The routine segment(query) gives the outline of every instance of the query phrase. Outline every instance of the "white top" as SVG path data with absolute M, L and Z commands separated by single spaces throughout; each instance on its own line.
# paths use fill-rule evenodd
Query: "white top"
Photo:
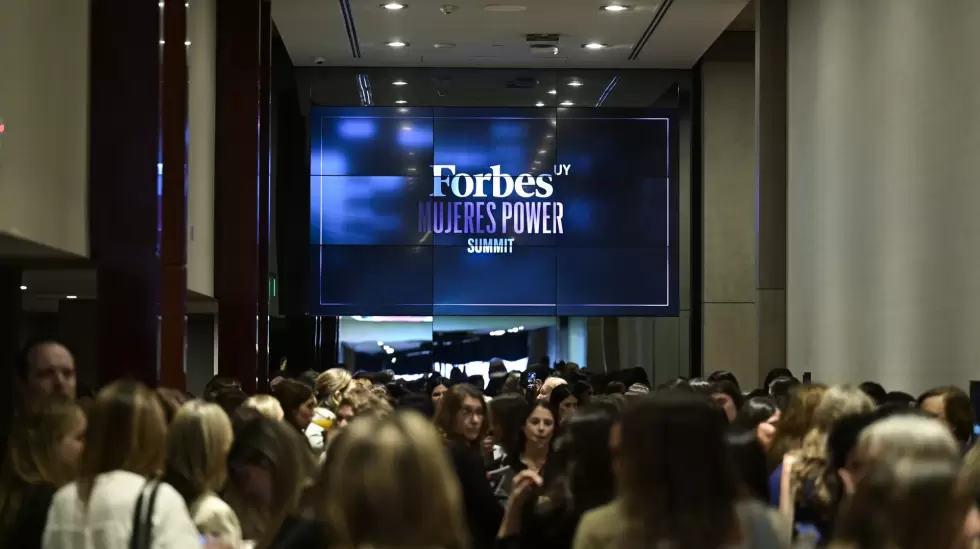
M 324 452 L 326 445 L 326 440 L 329 432 L 315 422 L 311 422 L 306 429 L 304 433 L 310 445 L 315 452 L 320 453 Z M 319 407 L 315 409 L 314 421 L 318 419 L 327 419 L 336 423 L 336 415 L 327 408 Z
M 49 510 L 42 542 L 43 549 L 129 549 L 136 502 L 147 480 L 142 476 L 126 471 L 114 471 L 97 476 L 87 505 L 79 498 L 77 483 L 72 483 L 61 488 L 56 494 Z M 151 545 L 152 549 L 192 549 L 202 547 L 201 535 L 191 518 L 183 499 L 175 489 L 166 483 L 160 483 L 152 517 L 153 524 Z
M 214 493 L 209 492 L 204 494 L 192 503 L 189 510 L 193 521 L 201 533 L 218 539 L 226 543 L 232 548 L 236 549 L 242 546 L 242 533 L 240 523 L 235 513 L 229 505 Z

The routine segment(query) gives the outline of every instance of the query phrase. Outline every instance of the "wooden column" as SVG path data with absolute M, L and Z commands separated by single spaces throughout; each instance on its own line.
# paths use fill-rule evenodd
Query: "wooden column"
M 185 348 L 187 280 L 187 150 L 186 139 L 188 96 L 187 48 L 194 44 L 184 45 L 187 38 L 187 10 L 184 0 L 165 0 L 162 15 L 163 22 L 162 103 L 162 151 L 163 165 L 162 202 L 161 269 L 160 385 L 184 391 L 186 385 L 185 372 L 186 353 Z
M 218 0 L 216 12 L 216 93 L 215 130 L 215 296 L 219 302 L 218 324 L 219 374 L 239 379 L 246 392 L 255 393 L 258 374 L 258 336 L 260 272 L 259 228 L 260 148 L 259 144 L 260 108 L 260 86 L 261 0 Z
M 90 0 L 90 123 L 89 232 L 91 252 L 98 271 L 98 298 L 99 380 L 102 384 L 121 377 L 132 377 L 154 387 L 157 382 L 158 303 L 160 294 L 160 261 L 157 254 L 158 222 L 157 165 L 159 161 L 160 77 L 160 9 L 156 2 L 124 0 Z

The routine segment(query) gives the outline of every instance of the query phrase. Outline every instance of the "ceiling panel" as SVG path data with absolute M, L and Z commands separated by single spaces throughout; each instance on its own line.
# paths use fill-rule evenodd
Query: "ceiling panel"
M 381 8 L 382 0 L 276 0 L 273 4 L 273 18 L 293 61 L 297 65 L 354 66 L 370 67 L 391 66 L 609 68 L 690 68 L 742 10 L 748 0 L 666 0 L 663 9 L 657 2 L 620 0 L 612 2 L 589 0 L 514 0 L 525 10 L 516 12 L 494 12 L 485 10 L 492 3 L 456 0 L 455 9 L 447 16 L 439 10 L 450 2 L 443 0 L 406 0 L 407 9 L 392 11 Z M 545 56 L 532 54 L 524 35 L 531 33 L 556 33 L 560 35 L 558 54 Z M 353 53 L 342 6 L 349 4 L 360 57 Z M 629 61 L 630 53 L 654 21 L 659 21 L 638 59 Z M 608 3 L 631 5 L 631 10 L 615 13 L 601 11 L 601 7 Z M 586 50 L 581 46 L 590 42 L 604 43 L 609 47 L 599 51 Z M 401 41 L 409 44 L 407 48 L 393 49 L 386 46 L 388 41 Z M 436 48 L 434 44 L 450 44 L 454 47 Z

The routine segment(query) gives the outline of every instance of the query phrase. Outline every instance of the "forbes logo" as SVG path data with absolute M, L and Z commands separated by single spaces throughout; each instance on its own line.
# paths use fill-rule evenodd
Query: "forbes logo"
M 515 194 L 522 198 L 549 198 L 553 193 L 552 174 L 543 174 L 536 177 L 526 173 L 516 177 L 506 174 L 501 174 L 499 165 L 491 166 L 491 173 L 474 175 L 462 173 L 456 174 L 456 165 L 433 165 L 434 179 L 432 197 L 446 197 L 445 191 L 447 187 L 453 196 L 460 198 L 485 198 L 489 196 L 496 198 L 506 198 Z M 490 194 L 486 194 L 489 188 Z

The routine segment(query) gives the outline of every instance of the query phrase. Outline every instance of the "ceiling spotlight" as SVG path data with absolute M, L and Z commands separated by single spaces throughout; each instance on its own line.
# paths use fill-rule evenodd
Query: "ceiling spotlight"
M 397 80 L 392 83 L 395 86 L 403 86 L 407 85 L 407 82 L 403 80 Z
M 583 86 L 583 83 L 580 81 L 576 80 L 568 82 L 570 83 L 567 84 L 572 87 L 579 87 Z
M 548 94 L 552 95 L 556 95 L 558 90 L 552 89 L 548 91 Z
M 453 48 L 457 45 L 455 43 L 445 42 L 439 42 L 441 43 L 436 43 L 432 46 L 437 49 L 448 49 Z
M 582 47 L 586 49 L 593 50 L 599 50 L 605 48 L 606 46 L 605 44 L 594 42 L 589 42 L 591 43 L 584 44 Z
M 540 161 L 538 160 L 536 160 L 532 163 L 536 165 L 540 164 Z
M 24 291 L 28 289 L 28 287 L 24 285 L 21 285 L 20 288 L 21 291 Z
M 570 101 L 567 100 L 560 103 L 560 106 L 565 107 L 570 107 L 574 105 L 575 104 L 571 101 Z
M 412 127 L 407 125 L 406 126 L 402 126 L 401 129 L 403 131 L 411 131 L 412 129 Z
M 386 46 L 393 48 L 403 48 L 408 46 L 408 44 L 404 42 L 400 41 L 392 41 L 385 44 L 388 45 Z
M 408 108 L 405 108 L 403 107 L 398 109 L 398 112 L 403 114 L 408 113 Z M 411 152 L 410 154 L 412 154 Z
M 408 102 L 405 100 L 396 100 L 395 103 L 400 105 L 405 104 Z
M 545 106 L 545 103 L 541 101 L 539 101 L 534 105 L 537 107 L 541 107 Z
M 189 46 L 191 45 L 191 41 L 187 40 L 184 43 L 185 46 Z
M 67 294 L 66 299 L 72 300 L 77 299 L 77 296 L 73 295 L 68 295 Z
M 553 138 L 553 135 L 552 134 L 548 134 L 544 137 L 547 139 L 549 139 Z
M 390 2 L 385 4 L 381 5 L 382 8 L 391 11 L 396 11 L 401 10 L 407 7 L 407 5 L 397 2 Z
M 546 149 L 542 149 L 537 152 L 540 154 L 546 154 L 547 152 L 547 150 Z
M 617 5 L 607 5 L 600 8 L 604 11 L 611 12 L 620 12 L 632 10 L 631 6 Z

